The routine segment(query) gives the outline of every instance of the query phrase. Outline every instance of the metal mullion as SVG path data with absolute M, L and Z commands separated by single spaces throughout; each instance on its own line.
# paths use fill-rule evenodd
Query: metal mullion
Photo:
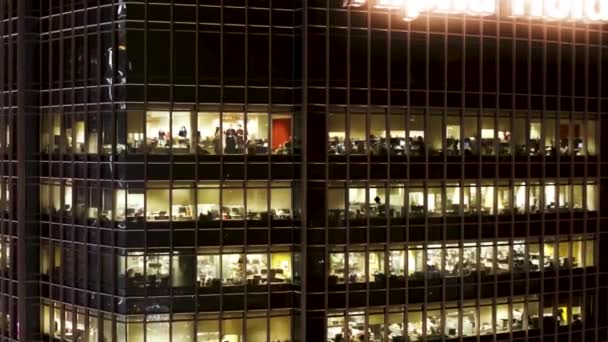
M 272 180 L 272 148 L 273 138 L 272 133 L 273 131 L 272 126 L 273 104 L 272 92 L 273 84 L 272 79 L 273 75 L 272 70 L 272 65 L 273 61 L 272 54 L 272 41 L 273 33 L 272 26 L 273 22 L 272 17 L 272 9 L 273 7 L 272 0 L 268 0 L 268 5 L 268 51 L 268 90 L 267 94 L 268 98 L 267 117 L 267 121 L 269 128 L 267 138 L 269 142 L 269 149 L 267 154 L 268 162 L 268 174 Z M 268 214 L 269 219 L 266 226 L 267 232 L 267 241 L 272 242 L 272 220 Z M 266 208 L 269 213 L 271 206 L 271 199 L 272 193 L 271 191 L 270 182 L 267 183 L 267 203 Z M 269 310 L 267 310 L 267 339 L 269 342 L 270 336 L 271 320 L 269 316 Z M 293 136 L 294 128 L 295 111 L 292 110 L 291 117 L 291 121 L 290 134 Z M 294 207 L 293 202 L 293 190 L 294 180 L 290 180 L 290 193 L 292 208 Z M 268 308 L 272 307 L 271 302 L 271 294 L 267 298 L 267 302 Z M 294 147 L 293 138 L 292 139 L 292 145 L 289 154 L 293 156 L 294 152 Z M 289 250 L 293 261 L 293 247 Z M 268 282 L 269 293 L 272 293 L 270 282 Z M 293 218 L 291 221 L 291 229 L 293 229 Z M 245 130 L 247 133 L 247 126 L 245 123 Z M 292 211 L 292 219 L 293 217 L 293 209 Z M 247 171 L 244 172 L 247 176 Z
M 145 71 L 143 76 L 144 96 L 143 100 L 144 114 L 142 118 L 143 124 L 144 142 L 147 135 L 147 124 L 146 124 L 148 105 L 148 91 L 149 93 L 148 84 L 148 58 L 144 58 L 143 64 L 143 68 Z M 147 235 L 148 231 L 147 214 L 147 200 L 144 200 L 143 206 L 144 208 L 144 233 L 144 262 L 143 273 L 147 278 L 146 266 L 146 262 L 148 247 Z M 144 17 L 143 22 L 144 32 L 143 47 L 144 51 L 148 51 L 148 29 L 149 25 L 148 10 L 149 5 L 148 0 L 144 0 L 144 8 L 143 12 Z M 147 199 L 146 197 L 148 178 L 148 157 L 149 149 L 145 147 L 143 157 L 144 170 L 143 174 L 144 188 L 144 198 Z M 143 336 L 145 341 L 147 334 L 147 319 L 143 319 L 144 330 L 143 328 Z M 147 287 L 144 287 L 143 300 L 146 306 L 147 300 Z M 125 190 L 125 196 L 127 196 L 127 192 Z M 125 216 L 125 222 L 126 220 L 126 214 Z
M 199 48 L 201 43 L 200 38 L 200 22 L 199 13 L 201 9 L 200 0 L 195 0 L 195 20 L 194 55 L 195 59 L 194 68 L 194 73 L 195 87 L 194 91 L 195 97 L 194 114 L 196 129 L 191 131 L 198 132 L 199 105 L 200 71 L 200 65 Z M 198 138 L 195 134 L 192 144 L 194 148 L 195 172 L 195 180 L 193 185 L 195 210 L 194 211 L 195 218 L 194 225 L 194 257 L 196 274 L 198 275 L 199 241 L 199 215 L 198 211 L 199 205 L 199 186 L 198 188 L 199 181 L 200 159 L 197 145 L 198 143 Z M 195 282 L 194 293 L 194 308 L 193 317 L 196 324 L 192 324 L 192 336 L 198 336 L 199 307 L 200 297 L 199 284 Z M 221 268 L 221 253 L 220 255 L 220 270 Z M 221 216 L 221 207 L 220 214 Z
M 170 34 L 169 37 L 169 47 L 170 51 L 169 58 L 169 69 L 170 73 L 169 78 L 169 97 L 170 103 L 169 110 L 169 130 L 171 139 L 171 143 L 169 151 L 169 161 L 170 163 L 169 174 L 169 230 L 171 233 L 169 237 L 169 258 L 169 273 L 171 277 L 175 271 L 173 268 L 173 258 L 175 257 L 174 248 L 174 237 L 173 212 L 173 192 L 175 187 L 174 174 L 174 152 L 175 146 L 173 130 L 173 124 L 175 100 L 174 87 L 174 57 L 173 55 L 174 47 L 175 27 L 174 26 L 175 4 L 172 0 L 169 7 L 171 21 L 169 23 Z M 174 313 L 174 290 L 173 286 L 169 286 L 169 294 L 171 301 L 169 315 L 171 321 L 173 321 Z M 169 324 L 170 341 L 173 341 L 173 324 Z M 191 112 L 189 118 L 192 123 L 192 114 Z
M 345 190 L 346 206 L 345 216 L 346 222 L 346 245 L 342 249 L 344 254 L 345 282 L 345 315 L 346 317 L 350 306 L 350 295 L 349 297 L 350 283 L 348 280 L 349 257 L 350 245 L 350 215 L 349 215 L 351 178 L 351 161 L 352 145 L 350 137 L 350 117 L 351 113 L 350 109 L 351 99 L 351 54 L 352 46 L 351 42 L 352 18 L 352 10 L 350 6 L 347 9 L 346 45 L 346 53 L 347 57 L 346 64 L 346 97 L 345 120 L 345 142 L 346 146 L 345 150 L 346 154 L 346 192 Z M 344 321 L 344 328 L 348 330 L 348 317 Z
M 385 147 L 387 151 L 387 190 L 385 194 L 385 206 L 388 210 L 385 209 L 386 231 L 385 236 L 384 257 L 383 255 L 385 282 L 384 286 L 385 290 L 385 302 L 389 304 L 391 287 L 389 282 L 390 276 L 389 264 L 391 249 L 391 236 L 392 220 L 390 216 L 390 197 L 392 180 L 391 167 L 391 135 L 392 131 L 390 121 L 392 109 L 391 100 L 392 85 L 391 87 L 391 51 L 392 43 L 391 39 L 392 25 L 392 16 L 389 11 L 387 14 L 387 38 L 386 59 L 387 67 L 386 71 L 387 81 L 387 98 L 386 96 L 387 106 L 384 112 L 385 130 Z M 385 308 L 383 317 L 385 324 L 382 333 L 382 339 L 388 339 L 388 333 L 389 309 Z
M 369 326 L 369 296 L 370 286 L 369 261 L 371 234 L 371 215 L 370 198 L 371 166 L 371 143 L 370 139 L 371 115 L 370 107 L 372 104 L 371 98 L 372 84 L 371 79 L 372 75 L 371 70 L 371 53 L 372 55 L 371 42 L 372 39 L 371 34 L 372 30 L 371 21 L 371 15 L 372 9 L 368 2 L 367 19 L 366 60 L 367 92 L 365 120 L 365 143 L 367 177 L 366 194 L 366 240 L 367 242 L 364 248 L 364 272 L 365 276 L 366 306 L 368 308 L 364 317 L 364 328 L 367 333 Z M 386 208 L 386 197 L 384 202 Z M 385 216 L 387 210 L 385 208 Z M 350 244 L 351 241 L 346 242 Z M 386 135 L 386 126 L 385 133 Z
M 325 126 L 327 131 L 325 152 L 324 156 L 325 168 L 324 173 L 326 181 L 324 188 L 325 198 L 329 198 L 329 148 L 329 131 L 330 81 L 330 39 L 330 22 L 329 17 L 330 7 L 330 3 L 326 1 L 325 14 L 325 68 L 324 92 L 325 98 L 325 107 L 324 116 Z M 329 283 L 329 273 L 324 279 L 324 309 L 329 307 L 328 293 Z M 327 211 L 325 214 L 325 227 L 324 237 L 325 241 L 329 241 L 329 215 Z M 304 166 L 302 172 L 302 183 L 306 184 L 306 189 L 308 188 L 307 184 L 307 167 Z M 346 204 L 344 201 L 344 225 L 348 225 L 348 209 L 346 209 Z M 327 245 L 324 251 L 324 258 L 329 261 L 329 255 Z M 346 200 L 346 186 L 343 182 L 342 189 Z M 347 130 L 344 126 L 345 138 L 345 153 L 349 153 L 346 149 L 346 136 Z M 302 316 L 306 316 L 305 311 L 307 305 L 303 305 L 302 312 Z M 304 53 L 304 64 L 307 69 L 307 57 Z M 303 106 L 307 107 L 306 99 L 303 95 Z M 324 315 L 324 321 L 327 322 L 327 309 Z M 303 243 L 302 251 L 307 249 L 307 245 Z M 348 172 L 349 165 L 346 165 L 346 172 Z M 302 288 L 302 293 L 306 293 L 305 288 Z M 307 18 L 306 13 L 304 9 L 304 17 Z M 307 84 L 305 82 L 303 86 L 306 89 Z M 304 224 L 302 230 L 307 230 Z M 302 296 L 303 301 L 307 296 Z M 304 231 L 303 236 L 307 236 Z M 303 286 L 306 281 L 302 281 Z M 301 164 L 305 165 L 304 160 Z M 305 4 L 308 1 L 304 0 Z M 307 319 L 303 318 L 304 322 Z M 303 136 L 308 139 L 306 135 Z
M 244 110 L 243 117 L 243 128 L 244 134 L 247 134 L 247 123 L 249 107 L 249 102 L 248 98 L 249 94 L 248 90 L 249 84 L 249 67 L 248 63 L 249 59 L 249 0 L 244 0 L 245 13 L 244 17 L 245 21 L 244 26 L 244 50 L 245 54 L 244 73 L 244 97 L 243 106 Z M 243 198 L 245 214 L 243 231 L 244 238 L 245 250 L 249 252 L 249 245 L 247 239 L 248 232 L 247 211 L 247 193 L 248 191 L 247 182 L 243 181 L 241 185 L 244 189 L 243 194 L 244 198 Z M 243 326 L 243 336 L 244 340 L 247 340 L 247 324 L 246 324 L 248 317 L 248 302 L 249 286 L 246 274 L 245 277 L 244 295 L 243 293 L 244 300 L 243 309 L 244 313 Z M 246 180 L 248 176 L 247 174 L 248 158 L 243 144 L 241 153 L 244 163 L 243 162 L 244 172 L 244 180 Z M 246 262 L 247 253 L 245 253 L 245 264 Z M 247 269 L 247 265 L 245 265 L 245 273 Z M 243 138 L 243 143 L 245 142 L 244 136 Z M 271 150 L 271 144 L 268 149 Z M 267 289 L 269 288 L 269 284 L 267 284 Z M 271 221 L 270 216 L 268 221 Z

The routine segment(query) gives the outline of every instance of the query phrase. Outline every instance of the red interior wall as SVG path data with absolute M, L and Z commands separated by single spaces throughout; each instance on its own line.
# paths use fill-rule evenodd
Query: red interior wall
M 272 148 L 277 149 L 281 143 L 282 144 L 288 141 L 290 137 L 291 123 L 291 119 L 285 118 L 287 119 L 272 119 Z

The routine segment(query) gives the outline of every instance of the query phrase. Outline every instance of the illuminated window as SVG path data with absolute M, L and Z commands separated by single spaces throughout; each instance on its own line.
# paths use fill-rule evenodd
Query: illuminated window
M 429 155 L 439 155 L 443 150 L 442 141 L 443 143 L 442 131 L 443 121 L 443 117 L 442 113 L 431 112 L 429 116 L 428 143 L 429 141 Z
M 294 147 L 293 120 L 291 115 L 283 114 L 272 114 L 271 119 L 271 149 L 273 154 L 279 154 L 284 155 L 293 153 L 295 146 Z M 259 143 L 258 145 L 257 152 L 265 152 L 264 149 L 259 150 Z M 263 132 L 259 134 L 263 136 Z M 264 147 L 264 143 L 262 143 L 262 147 Z M 267 145 L 267 139 L 265 144 Z
M 345 197 L 346 199 L 345 190 L 343 187 L 336 187 L 342 185 L 338 183 L 330 184 L 327 191 L 328 225 L 331 226 L 343 226 L 345 221 Z
M 337 252 L 335 253 L 330 253 L 329 256 L 330 261 L 329 264 L 329 279 L 330 284 L 335 283 L 339 284 L 345 282 L 346 267 L 345 266 L 345 254 Z
M 176 221 L 181 220 L 193 220 L 195 216 L 195 210 L 194 206 L 195 200 L 195 193 L 193 188 L 188 185 L 184 185 L 184 188 L 178 188 L 179 184 L 175 184 L 173 189 L 171 191 L 171 215 L 172 219 Z
M 169 206 L 170 200 L 170 190 L 165 188 L 166 189 L 146 189 L 146 216 L 148 221 L 170 221 L 170 210 Z
M 268 191 L 266 187 L 268 183 L 264 182 L 248 182 L 246 195 L 247 199 L 246 203 L 247 207 L 247 220 L 261 220 L 268 221 Z
M 385 156 L 388 154 L 386 134 L 386 116 L 382 113 L 372 113 L 370 116 L 370 126 L 369 141 L 371 153 L 374 155 Z
M 144 112 L 138 111 L 127 112 L 126 124 L 127 126 L 127 151 L 130 153 L 143 153 L 145 149 L 146 143 L 146 139 L 144 139 L 144 124 L 145 120 L 144 116 Z
M 243 113 L 222 113 L 222 130 L 223 150 L 225 154 L 243 154 L 245 145 L 245 132 L 244 117 Z
M 568 147 L 568 136 L 567 123 L 566 126 L 565 135 L 566 136 L 562 137 L 562 131 L 560 126 L 560 132 L 559 141 L 556 137 L 556 126 L 558 121 L 556 113 L 545 113 L 545 118 L 544 116 L 543 122 L 544 154 L 547 156 L 556 156 L 556 149 L 559 145 L 559 150 L 561 154 L 567 153 Z
M 369 216 L 374 217 L 384 218 L 387 213 L 386 211 L 387 209 L 386 203 L 387 199 L 386 188 L 381 185 L 370 185 L 370 188 L 368 189 L 369 207 Z
M 393 250 L 389 252 L 389 271 L 390 275 L 399 276 L 405 276 L 405 250 Z
M 380 281 L 384 281 L 385 277 L 384 264 L 384 257 L 385 253 L 382 251 L 370 251 L 368 260 L 369 264 L 368 266 L 369 272 L 369 281 L 372 282 Z
M 458 216 L 463 214 L 463 207 L 461 204 L 461 189 L 458 183 L 447 183 L 445 187 L 446 195 L 446 215 L 454 215 Z
M 426 263 L 427 267 L 427 276 L 433 278 L 431 277 L 436 277 L 440 276 L 443 271 L 444 267 L 443 268 L 444 249 L 439 245 L 429 245 L 427 251 L 427 259 Z
M 346 147 L 345 143 L 346 139 L 345 120 L 345 114 L 334 114 L 330 113 L 328 117 L 328 154 L 332 155 L 333 154 L 346 154 Z
M 146 144 L 147 148 L 150 153 L 168 153 L 170 149 L 172 140 L 171 137 L 170 116 L 170 112 L 160 111 L 151 111 L 146 113 Z
M 219 155 L 222 151 L 222 137 L 221 133 L 219 113 L 199 112 L 197 116 L 197 132 L 196 136 L 197 146 L 197 150 L 199 154 L 210 155 Z
M 348 118 L 349 120 L 349 138 L 350 143 L 348 147 L 351 154 L 363 154 L 367 153 L 367 146 L 366 115 L 364 114 L 350 113 Z
M 480 208 L 481 214 L 486 215 L 495 215 L 494 205 L 495 201 L 495 187 L 491 183 L 487 183 L 487 186 L 485 183 L 480 189 L 480 193 L 481 197 L 480 202 Z
M 170 283 L 170 256 L 167 254 L 159 254 L 153 253 L 146 255 L 141 252 L 133 252 L 126 257 L 122 257 L 121 262 L 121 266 L 119 269 L 124 270 L 128 287 L 138 287 L 142 288 L 147 286 L 156 287 L 169 287 Z
M 598 199 L 597 185 L 592 183 L 587 183 L 586 186 L 586 209 L 589 211 L 597 211 Z
M 537 117 L 539 117 L 539 113 L 532 113 L 532 118 L 529 119 L 528 143 L 527 141 L 529 155 L 540 155 L 545 152 L 542 149 L 544 149 L 544 143 L 541 150 L 541 142 L 542 129 L 541 120 Z
M 586 142 L 582 142 L 586 148 L 586 153 L 591 156 L 597 155 L 596 139 L 597 135 L 597 119 L 595 116 L 587 117 L 587 123 L 585 132 L 585 136 Z
M 367 190 L 364 184 L 360 184 L 354 183 L 349 189 L 348 195 L 349 203 L 349 215 L 352 220 L 358 220 L 366 218 L 368 215 L 367 194 Z
M 392 113 L 389 115 L 390 125 L 390 131 L 389 138 L 390 148 L 391 154 L 396 155 L 405 155 L 407 146 L 406 139 L 406 129 L 405 124 L 406 120 L 406 116 L 401 113 Z
M 244 191 L 241 183 L 226 183 L 222 189 L 222 203 L 221 214 L 222 220 L 244 220 L 245 216 L 244 201 Z
M 478 155 L 479 151 L 479 147 L 478 144 L 479 140 L 478 125 L 478 121 L 477 117 L 478 113 L 465 113 L 464 121 L 462 150 L 466 156 L 471 155 Z
M 412 216 L 419 216 L 425 214 L 425 208 L 424 189 L 419 185 L 414 183 L 411 186 L 408 193 L 409 213 Z
M 246 264 L 245 256 L 241 254 L 223 254 L 222 257 L 222 281 L 223 285 L 228 286 L 234 286 L 243 285 L 245 277 L 246 268 Z
M 205 222 L 215 221 L 220 219 L 220 193 L 219 184 L 211 184 L 199 183 L 197 190 L 197 211 L 199 220 Z
M 436 184 L 430 183 L 427 190 L 428 191 L 427 198 L 427 210 L 428 214 L 433 215 L 443 215 L 443 200 L 442 195 L 443 189 L 440 184 Z
M 220 283 L 221 276 L 220 275 L 220 270 L 221 266 L 220 261 L 220 255 L 198 255 L 197 258 L 197 281 L 200 287 L 211 287 L 213 286 L 218 287 Z
M 513 121 L 513 126 L 508 137 L 505 133 L 505 138 L 509 138 L 511 142 L 516 155 L 523 156 L 527 154 L 527 150 L 526 135 L 526 113 L 516 112 Z
M 460 276 L 462 271 L 461 257 L 460 253 L 460 249 L 455 245 L 449 245 L 444 249 L 445 257 L 445 261 L 444 274 L 448 276 Z
M 425 133 L 424 114 L 411 113 L 410 115 L 408 131 L 408 143 L 409 153 L 411 156 L 424 157 L 426 154 L 426 148 L 425 141 L 426 137 Z
M 457 114 L 459 113 L 448 113 L 446 119 L 446 147 L 446 154 L 455 156 L 461 154 L 461 148 L 462 143 L 461 138 L 461 124 L 460 122 L 461 118 Z
M 408 275 L 420 278 L 424 276 L 424 272 L 426 272 L 427 268 L 425 263 L 424 250 L 421 246 L 412 246 L 408 251 L 407 259 L 408 271 Z
M 496 150 L 496 140 L 497 135 L 495 131 L 494 124 L 494 118 L 490 116 L 485 116 L 486 114 L 485 112 L 484 115 L 481 119 L 481 132 L 480 149 L 482 155 L 494 155 Z M 486 113 L 491 115 L 493 113 Z
M 365 270 L 366 270 L 366 258 L 364 252 L 350 252 L 348 255 L 348 279 L 350 283 L 359 283 L 367 281 Z
M 271 182 L 271 192 L 270 207 L 271 215 L 272 219 L 277 220 L 287 220 L 291 219 L 293 214 L 292 201 L 292 195 L 291 184 L 287 182 Z

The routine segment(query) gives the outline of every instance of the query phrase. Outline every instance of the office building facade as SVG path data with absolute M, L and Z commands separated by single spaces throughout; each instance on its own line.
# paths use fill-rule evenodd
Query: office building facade
M 569 8 L 560 21 L 552 11 L 537 19 L 538 8 L 524 6 L 520 14 L 503 12 L 506 1 L 461 2 L 468 9 L 432 2 L 419 8 L 402 1 L 118 0 L 1 0 L 0 165 L 0 276 L 0 336 L 7 341 L 239 342 L 244 341 L 411 341 L 432 340 L 601 341 L 608 338 L 608 284 L 604 275 L 606 202 L 600 199 L 607 184 L 602 160 L 608 148 L 600 133 L 608 123 L 601 111 L 608 106 L 608 86 L 603 83 L 608 55 L 601 3 Z

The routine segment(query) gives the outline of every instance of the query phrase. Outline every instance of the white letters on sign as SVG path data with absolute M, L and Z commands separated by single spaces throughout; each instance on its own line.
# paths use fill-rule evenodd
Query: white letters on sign
M 608 0 L 501 0 L 509 3 L 501 5 L 500 0 L 345 0 L 346 6 L 360 7 L 369 3 L 372 7 L 396 10 L 401 11 L 403 19 L 409 21 L 416 19 L 421 13 L 426 12 L 444 14 L 462 14 L 478 16 L 498 15 L 500 10 L 506 11 L 505 15 L 511 17 L 551 20 L 561 20 L 591 22 L 608 22 Z

